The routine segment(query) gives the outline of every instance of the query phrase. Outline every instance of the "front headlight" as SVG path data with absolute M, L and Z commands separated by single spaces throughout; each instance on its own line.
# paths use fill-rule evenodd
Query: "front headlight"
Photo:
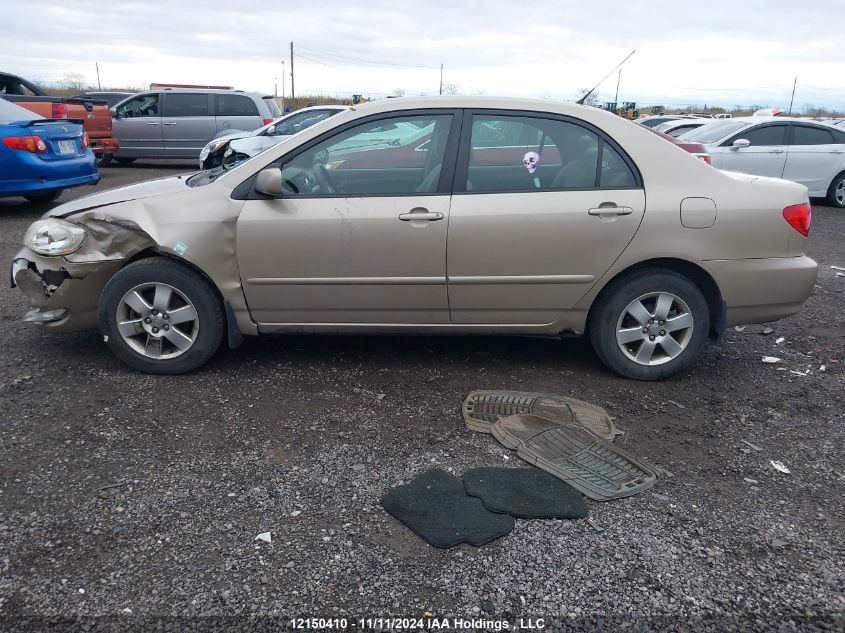
M 33 222 L 26 232 L 23 241 L 24 245 L 39 254 L 47 256 L 57 256 L 70 254 L 79 249 L 84 241 L 86 234 L 85 229 L 81 226 L 55 217 Z

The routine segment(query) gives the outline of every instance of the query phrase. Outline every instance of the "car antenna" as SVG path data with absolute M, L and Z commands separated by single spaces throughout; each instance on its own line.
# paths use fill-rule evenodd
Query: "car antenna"
M 581 97 L 576 103 L 583 105 L 588 97 L 614 72 L 619 68 L 635 53 L 636 53 L 636 49 L 635 49 L 627 56 L 609 72 L 590 90 Z

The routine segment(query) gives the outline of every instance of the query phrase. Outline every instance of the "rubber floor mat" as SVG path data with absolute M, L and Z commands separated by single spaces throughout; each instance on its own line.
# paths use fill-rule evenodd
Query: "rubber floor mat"
M 472 469 L 463 474 L 463 480 L 467 493 L 481 499 L 486 508 L 494 512 L 505 513 L 519 518 L 538 519 L 572 519 L 587 517 L 587 508 L 582 494 L 567 483 L 548 473 L 536 468 L 508 468 L 482 467 Z
M 472 391 L 462 404 L 462 413 L 468 428 L 476 432 L 490 433 L 492 425 L 500 418 L 518 414 L 526 414 L 539 415 L 559 424 L 578 423 L 611 442 L 615 436 L 615 429 L 609 414 L 600 407 L 577 399 L 550 394 L 512 391 Z
M 480 546 L 509 533 L 514 528 L 514 520 L 511 516 L 495 513 L 487 510 L 481 500 L 467 494 L 462 480 L 440 469 L 433 469 L 417 477 L 406 485 L 397 487 L 382 498 L 381 503 L 385 510 L 430 544 L 439 548 L 448 548 L 461 543 L 468 543 L 475 546 Z
M 493 435 L 507 448 L 516 448 L 519 457 L 565 481 L 591 498 L 597 500 L 608 500 L 631 496 L 652 487 L 657 481 L 659 469 L 645 463 L 578 424 L 555 425 L 543 417 L 528 415 L 514 415 L 499 420 L 492 428 Z

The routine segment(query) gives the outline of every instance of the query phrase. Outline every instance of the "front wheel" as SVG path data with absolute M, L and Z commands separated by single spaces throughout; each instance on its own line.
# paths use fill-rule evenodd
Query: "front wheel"
M 591 313 L 588 325 L 591 344 L 602 362 L 615 372 L 627 378 L 649 381 L 662 380 L 685 369 L 700 356 L 707 339 L 710 323 L 708 305 L 700 289 L 684 276 L 670 271 L 646 270 L 626 275 L 616 280 L 603 292 Z
M 832 182 L 828 192 L 828 201 L 831 206 L 838 208 L 845 208 L 845 171 L 836 177 Z
M 203 276 L 181 263 L 166 259 L 146 259 L 127 265 L 105 285 L 98 304 L 98 324 L 108 346 L 117 357 L 132 368 L 146 373 L 161 374 L 177 374 L 191 371 L 208 361 L 220 346 L 224 330 L 224 316 L 222 304 L 214 289 Z

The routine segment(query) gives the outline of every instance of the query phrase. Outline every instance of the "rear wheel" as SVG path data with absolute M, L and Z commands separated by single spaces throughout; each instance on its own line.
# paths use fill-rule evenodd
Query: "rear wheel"
M 102 168 L 108 166 L 112 161 L 113 155 L 109 152 L 103 152 L 96 155 L 96 160 L 98 168 Z
M 123 157 L 119 157 L 115 156 L 114 159 L 118 164 L 123 165 L 129 165 L 135 162 L 136 158 Z
M 602 362 L 615 372 L 627 378 L 650 381 L 661 380 L 682 371 L 699 357 L 706 342 L 710 324 L 708 305 L 700 289 L 682 275 L 670 271 L 646 270 L 626 275 L 616 280 L 605 290 L 591 313 L 588 326 L 591 343 Z
M 163 374 L 178 374 L 193 370 L 206 362 L 217 350 L 221 342 L 224 329 L 223 307 L 213 287 L 199 273 L 180 263 L 165 259 L 146 259 L 127 265 L 107 283 L 100 297 L 98 308 L 98 322 L 105 341 L 116 356 L 132 368 L 146 373 Z
M 845 208 L 845 171 L 836 177 L 832 182 L 828 192 L 828 201 L 830 205 L 839 208 Z
M 58 189 L 42 193 L 34 193 L 23 196 L 27 200 L 34 203 L 50 203 L 58 199 L 62 193 L 64 189 Z

